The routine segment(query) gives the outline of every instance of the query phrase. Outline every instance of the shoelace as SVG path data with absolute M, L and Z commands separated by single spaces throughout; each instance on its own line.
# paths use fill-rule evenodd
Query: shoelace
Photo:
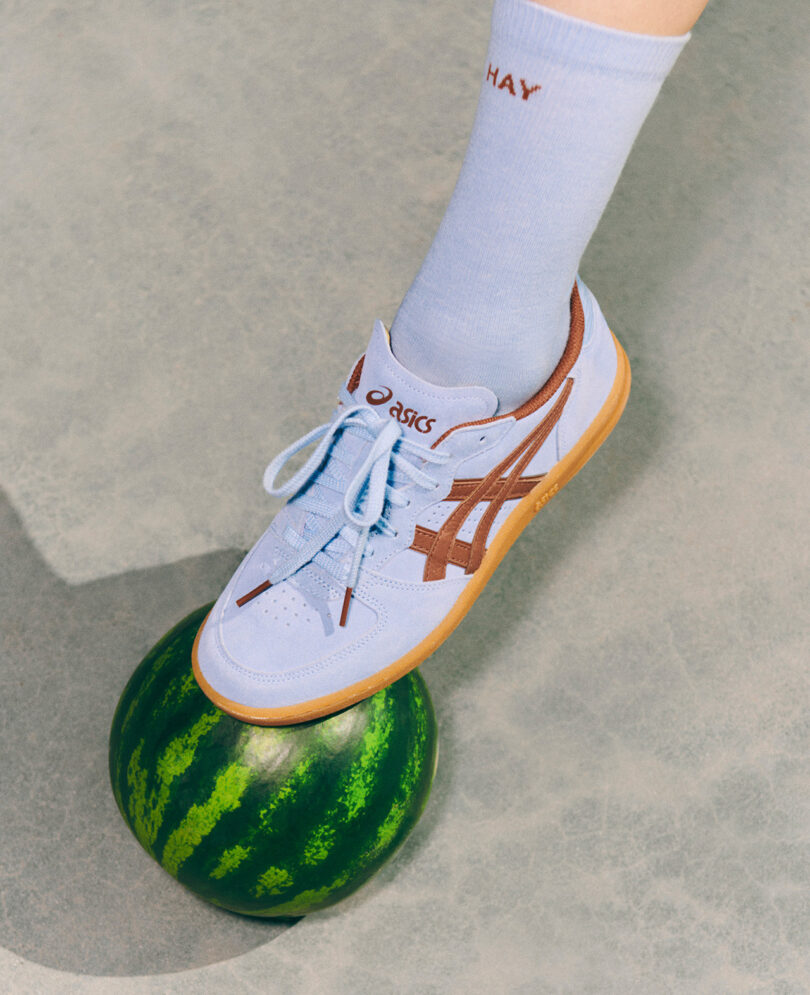
M 314 531 L 306 537 L 288 527 L 283 538 L 294 551 L 279 563 L 266 581 L 237 601 L 240 606 L 274 585 L 282 582 L 311 561 L 339 534 L 354 548 L 347 576 L 343 556 L 337 561 L 324 554 L 318 563 L 338 580 L 343 579 L 346 587 L 339 624 L 345 626 L 351 599 L 370 534 L 373 529 L 391 536 L 397 534 L 385 517 L 386 506 L 405 507 L 408 501 L 391 481 L 404 479 L 428 491 L 437 488 L 439 483 L 413 462 L 414 458 L 425 463 L 441 465 L 447 462 L 449 455 L 426 447 L 404 436 L 402 428 L 395 420 L 383 417 L 367 405 L 353 403 L 351 396 L 343 390 L 340 397 L 345 407 L 336 418 L 310 431 L 275 457 L 264 473 L 263 484 L 269 495 L 291 499 L 299 494 L 317 475 L 338 433 L 350 428 L 358 430 L 372 442 L 363 461 L 346 484 L 341 507 L 335 512 L 314 496 L 304 495 L 298 498 L 297 505 L 322 520 Z M 289 460 L 318 440 L 318 445 L 300 469 L 283 486 L 275 486 L 278 475 Z M 345 485 L 328 474 L 321 474 L 320 482 L 334 489 Z

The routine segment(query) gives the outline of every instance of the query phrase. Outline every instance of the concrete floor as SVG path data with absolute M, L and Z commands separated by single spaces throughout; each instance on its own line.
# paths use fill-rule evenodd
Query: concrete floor
M 0 990 L 12 993 L 153 993 L 241 991 L 280 993 L 797 993 L 810 991 L 810 681 L 807 668 L 808 524 L 808 17 L 806 0 L 783 0 L 778 13 L 752 0 L 713 0 L 646 125 L 581 269 L 633 361 L 634 389 L 622 424 L 594 460 L 523 536 L 460 631 L 424 667 L 441 722 L 442 758 L 426 816 L 391 865 L 346 904 L 288 927 L 231 916 L 201 903 L 174 883 L 137 846 L 118 815 L 106 782 L 106 736 L 118 693 L 145 650 L 182 615 L 213 597 L 271 512 L 259 480 L 271 455 L 327 415 L 341 378 L 365 345 L 374 316 L 390 319 L 426 248 L 452 188 L 472 118 L 488 30 L 489 5 L 449 0 L 318 5 L 149 0 L 10 2 L 0 41 L 0 486 L 0 684 L 4 701 L 0 723 Z

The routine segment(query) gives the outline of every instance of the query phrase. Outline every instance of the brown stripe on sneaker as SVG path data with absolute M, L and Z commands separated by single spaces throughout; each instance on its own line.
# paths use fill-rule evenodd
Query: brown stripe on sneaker
M 463 568 L 467 567 L 471 552 L 471 543 L 455 538 L 449 553 L 448 562 Z M 429 553 L 437 534 L 436 532 L 421 526 L 416 526 L 414 540 L 410 548 L 425 555 Z
M 240 608 L 268 589 L 272 586 L 270 580 L 266 580 L 249 592 L 236 600 L 236 605 Z
M 478 568 L 484 556 L 488 535 L 494 521 L 512 487 L 539 450 L 560 418 L 573 386 L 573 380 L 568 379 L 560 397 L 544 420 L 532 434 L 530 446 L 526 447 L 508 476 L 500 495 L 491 500 L 478 523 L 473 537 L 471 555 L 465 572 L 471 574 Z
M 453 482 L 449 495 L 443 500 L 448 501 L 460 501 L 468 498 L 482 482 L 482 478 L 458 478 Z M 514 481 L 508 495 L 503 499 L 506 500 L 525 497 L 544 477 L 545 473 L 540 475 L 521 477 Z M 479 501 L 491 501 L 498 497 L 501 490 L 506 484 L 506 477 L 501 477 L 491 485 L 488 491 L 479 497 Z
M 364 361 L 365 353 L 357 362 L 351 374 L 347 383 L 347 390 L 352 395 L 359 385 L 361 377 Z
M 568 342 L 560 360 L 549 378 L 536 394 L 514 411 L 484 419 L 462 423 L 447 430 L 431 445 L 435 449 L 449 434 L 459 428 L 488 424 L 508 417 L 523 418 L 544 405 L 557 391 L 568 376 L 581 351 L 584 332 L 584 313 L 576 282 L 572 291 L 570 302 L 570 313 L 571 317 Z
M 505 473 L 504 484 L 490 502 L 476 530 L 469 561 L 465 568 L 468 573 L 473 572 L 480 563 L 485 547 L 486 538 L 491 524 L 520 475 L 548 437 L 560 418 L 573 386 L 573 379 L 568 379 L 557 401 L 538 425 L 522 440 L 520 444 L 486 475 L 455 508 L 437 532 L 427 556 L 423 573 L 423 581 L 444 580 L 447 564 L 458 533 L 469 516 Z

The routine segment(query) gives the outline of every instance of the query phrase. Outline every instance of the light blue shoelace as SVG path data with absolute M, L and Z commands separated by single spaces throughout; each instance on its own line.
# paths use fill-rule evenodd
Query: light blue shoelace
M 307 535 L 287 528 L 283 537 L 292 550 L 275 568 L 268 579 L 270 586 L 280 583 L 317 557 L 318 565 L 347 586 L 340 625 L 345 624 L 346 613 L 370 534 L 375 530 L 386 535 L 396 534 L 385 514 L 388 506 L 405 507 L 409 501 L 401 492 L 402 485 L 408 481 L 423 489 L 432 490 L 438 487 L 437 482 L 416 463 L 441 465 L 447 462 L 449 455 L 426 447 L 406 437 L 397 421 L 383 416 L 367 405 L 353 403 L 351 396 L 344 391 L 340 393 L 344 409 L 331 421 L 315 428 L 276 456 L 264 472 L 263 484 L 269 495 L 292 499 L 314 480 L 336 490 L 343 490 L 343 499 L 336 512 L 315 495 L 304 494 L 297 498 L 296 506 L 313 515 L 317 525 L 306 529 Z M 345 483 L 321 469 L 338 434 L 347 430 L 360 434 L 371 443 L 362 463 Z M 304 464 L 286 483 L 276 487 L 277 477 L 289 459 L 319 440 L 318 445 Z M 335 558 L 320 554 L 339 535 L 354 549 L 347 573 L 344 557 Z

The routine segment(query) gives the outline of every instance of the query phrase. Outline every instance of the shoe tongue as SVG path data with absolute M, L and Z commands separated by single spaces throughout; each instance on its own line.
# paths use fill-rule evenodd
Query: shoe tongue
M 359 384 L 353 395 L 357 402 L 369 404 L 382 414 L 387 414 L 396 419 L 407 436 L 425 445 L 431 446 L 444 432 L 461 424 L 489 417 L 495 413 L 498 403 L 494 393 L 484 386 L 444 387 L 431 384 L 411 373 L 400 364 L 391 351 L 388 334 L 382 322 L 377 320 L 364 358 Z

